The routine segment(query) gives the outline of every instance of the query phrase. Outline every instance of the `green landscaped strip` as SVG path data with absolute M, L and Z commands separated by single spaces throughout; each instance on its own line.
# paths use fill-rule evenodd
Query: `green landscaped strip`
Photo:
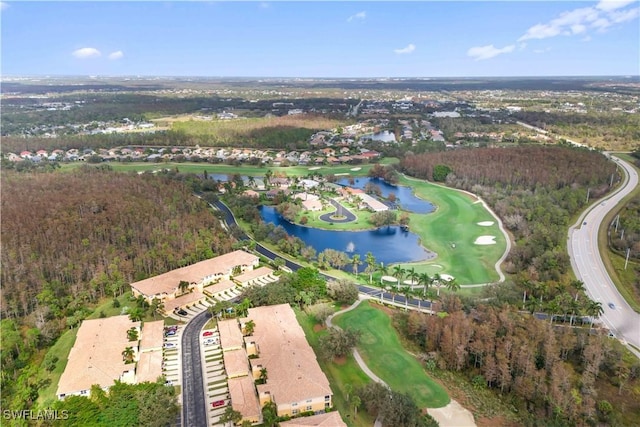
M 67 331 L 59 337 L 53 346 L 48 350 L 47 355 L 58 357 L 58 361 L 53 371 L 49 373 L 45 370 L 44 365 L 41 365 L 38 372 L 39 379 L 44 380 L 50 380 L 49 385 L 44 388 L 39 390 L 38 399 L 36 403 L 36 407 L 41 408 L 50 408 L 57 399 L 56 392 L 60 378 L 66 367 L 70 351 L 74 344 L 78 330 L 78 327 Z
M 420 408 L 439 408 L 447 405 L 450 401 L 449 397 L 444 389 L 429 377 L 419 362 L 402 347 L 398 336 L 391 324 L 390 318 L 382 311 L 371 306 L 368 301 L 364 301 L 356 308 L 340 315 L 334 319 L 334 323 L 343 328 L 353 328 L 361 333 L 358 349 L 368 367 L 395 391 L 409 394 Z
M 337 409 L 348 426 L 353 427 L 369 427 L 374 424 L 374 420 L 362 407 L 354 417 L 353 407 L 347 402 L 346 398 L 347 384 L 355 391 L 372 381 L 359 367 L 351 354 L 344 361 L 339 364 L 332 361 L 327 361 L 318 357 L 318 362 L 322 370 L 328 378 L 331 389 L 334 393 L 332 398 L 334 406 Z M 313 318 L 297 309 L 295 309 L 297 319 L 304 331 L 308 342 L 312 347 L 317 356 L 319 353 L 319 338 L 326 333 L 326 329 L 316 332 L 314 330 L 315 323 Z

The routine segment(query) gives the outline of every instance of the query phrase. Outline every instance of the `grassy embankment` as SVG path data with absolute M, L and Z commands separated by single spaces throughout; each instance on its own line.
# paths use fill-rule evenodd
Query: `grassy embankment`
M 391 319 L 382 311 L 372 306 L 368 301 L 364 301 L 355 309 L 342 314 L 335 318 L 334 323 L 342 328 L 352 328 L 360 332 L 361 336 L 358 346 L 359 351 L 363 359 L 369 368 L 395 391 L 409 394 L 420 408 L 435 408 L 442 407 L 448 404 L 450 400 L 446 391 L 441 386 L 428 376 L 420 363 L 409 353 L 403 347 L 398 336 L 391 323 Z
M 608 273 L 618 289 L 620 293 L 627 302 L 636 312 L 640 312 L 640 300 L 634 291 L 635 270 L 638 266 L 636 262 L 630 260 L 625 271 L 624 266 L 626 257 L 610 250 L 608 243 L 608 225 L 611 224 L 615 217 L 630 199 L 640 194 L 640 187 L 636 187 L 632 192 L 623 199 L 619 205 L 605 216 L 603 223 L 599 230 L 598 237 L 599 250 Z M 615 154 L 632 164 L 635 159 L 626 154 Z

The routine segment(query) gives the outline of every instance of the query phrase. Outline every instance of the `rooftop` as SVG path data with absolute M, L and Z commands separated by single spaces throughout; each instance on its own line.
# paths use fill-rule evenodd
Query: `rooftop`
M 193 303 L 202 299 L 205 298 L 205 294 L 195 290 L 193 290 L 189 293 L 181 296 L 174 299 L 169 299 L 164 301 L 164 312 L 169 313 L 176 308 L 189 304 Z
M 147 322 L 143 323 L 143 328 L 141 333 L 140 350 L 142 352 L 149 350 L 160 348 L 162 347 L 164 330 L 164 321 L 160 320 L 159 321 Z
M 156 350 L 154 351 L 149 351 L 141 353 L 136 368 L 136 380 L 138 383 L 145 382 L 155 382 L 158 378 L 162 376 L 162 365 L 163 355 L 162 350 Z
M 243 342 L 243 336 L 237 319 L 231 319 L 229 320 L 222 320 L 218 322 L 218 328 L 220 336 L 220 341 L 222 349 L 225 351 L 232 349 L 242 348 Z
M 237 378 L 230 378 L 228 381 L 229 393 L 231 397 L 232 407 L 235 410 L 241 413 L 243 417 L 248 419 L 261 417 L 261 410 L 255 388 L 255 384 L 253 379 L 250 375 Z
M 224 291 L 230 289 L 232 289 L 238 286 L 236 283 L 230 280 L 223 280 L 213 285 L 208 286 L 204 288 L 208 292 L 212 294 L 216 294 Z
M 243 349 L 239 349 L 237 350 L 229 351 L 225 351 L 223 354 L 224 366 L 228 377 L 231 378 L 236 377 L 245 376 L 249 375 L 249 366 L 247 352 Z
M 275 271 L 267 267 L 261 267 L 254 270 L 248 271 L 233 278 L 235 280 L 241 283 L 249 281 L 260 277 L 270 275 Z
M 184 267 L 173 270 L 166 273 L 136 282 L 130 285 L 143 294 L 150 296 L 164 293 L 169 294 L 173 293 L 177 289 L 180 282 L 183 281 L 196 284 L 202 281 L 205 277 L 213 275 L 228 274 L 235 266 L 244 265 L 250 265 L 256 262 L 258 259 L 255 255 L 239 250 L 207 260 L 203 261 Z
M 276 405 L 303 401 L 312 398 L 332 394 L 327 378 L 320 368 L 314 352 L 307 342 L 304 332 L 298 323 L 293 310 L 288 304 L 279 305 L 250 308 L 247 317 L 255 323 L 253 337 L 260 351 L 259 362 L 268 370 L 268 379 L 266 384 L 257 385 L 259 392 L 268 392 L 275 397 Z
M 122 352 L 128 347 L 136 347 L 128 340 L 127 332 L 131 327 L 140 327 L 140 322 L 132 322 L 127 315 L 118 316 L 98 319 L 84 320 L 79 328 L 75 343 L 69 354 L 67 364 L 58 384 L 57 394 L 68 394 L 90 389 L 93 384 L 97 384 L 104 388 L 110 387 L 125 372 L 134 370 L 135 364 L 124 364 Z

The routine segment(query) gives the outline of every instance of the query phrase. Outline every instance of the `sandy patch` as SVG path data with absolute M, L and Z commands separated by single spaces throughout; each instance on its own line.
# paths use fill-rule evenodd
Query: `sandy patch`
M 485 226 L 485 227 L 494 225 L 494 222 L 492 221 L 484 221 L 482 222 L 478 222 L 477 225 L 481 226 Z
M 308 170 L 312 171 L 314 170 L 318 170 L 322 168 L 319 166 L 315 166 L 313 167 L 309 167 Z
M 450 275 L 446 274 L 442 274 L 441 273 L 440 278 L 447 281 L 450 281 L 454 279 L 454 277 Z
M 395 277 L 389 276 L 382 276 L 381 279 L 382 281 L 391 282 L 397 282 L 397 279 Z
M 334 176 L 340 176 L 351 175 L 348 173 L 338 173 L 334 174 Z
M 361 167 L 355 167 L 350 169 L 352 171 L 360 171 L 361 169 Z
M 475 240 L 474 244 L 479 245 L 489 245 L 496 244 L 495 240 L 496 236 L 480 236 Z
M 441 427 L 477 427 L 472 414 L 472 413 L 466 409 L 455 400 L 451 400 L 451 402 L 446 406 L 442 408 L 430 408 L 426 411 L 438 422 Z
M 406 280 L 402 282 L 405 284 L 411 286 L 417 285 L 419 283 L 416 281 L 410 280 Z

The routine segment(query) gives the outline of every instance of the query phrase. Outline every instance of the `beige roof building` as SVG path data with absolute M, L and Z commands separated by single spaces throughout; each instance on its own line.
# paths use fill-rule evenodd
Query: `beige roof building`
M 262 422 L 261 408 L 257 397 L 253 378 L 249 376 L 244 376 L 237 378 L 230 378 L 228 381 L 229 393 L 231 398 L 232 408 L 242 414 L 243 420 L 248 420 L 254 423 Z
M 140 352 L 159 350 L 163 349 L 162 348 L 164 333 L 164 321 L 160 320 L 159 321 L 147 322 L 144 323 L 141 333 L 140 346 Z
M 347 424 L 342 419 L 340 414 L 336 411 L 305 417 L 301 417 L 278 423 L 283 427 L 347 427 Z
M 250 308 L 247 317 L 255 323 L 253 338 L 259 351 L 259 358 L 250 360 L 255 375 L 256 367 L 260 366 L 267 369 L 267 379 L 266 384 L 257 385 L 261 405 L 270 400 L 276 403 L 279 416 L 290 415 L 294 416 L 305 411 L 324 411 L 332 406 L 332 393 L 328 380 L 318 364 L 315 354 L 309 345 L 291 307 L 287 304 Z
M 168 313 L 172 312 L 174 309 L 186 306 L 188 304 L 192 304 L 202 300 L 206 298 L 204 294 L 196 290 L 186 294 L 173 299 L 168 299 L 164 301 L 164 312 Z
M 225 320 L 218 321 L 218 329 L 219 331 L 221 348 L 226 352 L 227 351 L 235 350 L 243 348 L 243 336 L 237 319 L 231 319 Z
M 223 357 L 225 370 L 228 377 L 231 378 L 246 376 L 249 374 L 249 366 L 247 352 L 243 349 L 237 349 L 239 350 L 225 351 L 223 353 Z
M 250 284 L 258 279 L 269 276 L 274 272 L 271 268 L 265 267 L 261 267 L 254 270 L 248 271 L 233 278 L 243 286 Z
M 203 284 L 221 278 L 229 278 L 235 267 L 240 267 L 241 271 L 249 270 L 258 265 L 259 257 L 241 250 L 239 250 L 223 255 L 188 266 L 182 267 L 163 274 L 130 284 L 135 296 L 142 295 L 149 300 L 157 297 L 161 299 L 174 298 L 179 290 L 179 282 L 184 281 L 189 283 L 191 287 L 197 286 L 201 292 Z
M 131 383 L 135 382 L 135 364 L 124 364 L 122 352 L 128 347 L 132 347 L 137 351 L 137 342 L 128 341 L 127 332 L 131 327 L 140 328 L 140 322 L 133 322 L 125 315 L 112 317 L 88 320 L 83 321 L 78 331 L 75 343 L 69 354 L 67 365 L 59 381 L 56 394 L 61 399 L 69 395 L 84 395 L 88 396 L 92 385 L 96 384 L 106 390 L 117 380 Z
M 163 375 L 162 370 L 162 365 L 163 355 L 162 350 L 156 350 L 154 351 L 148 351 L 140 353 L 140 356 L 136 368 L 136 373 L 135 378 L 137 383 L 146 382 L 154 382 Z

